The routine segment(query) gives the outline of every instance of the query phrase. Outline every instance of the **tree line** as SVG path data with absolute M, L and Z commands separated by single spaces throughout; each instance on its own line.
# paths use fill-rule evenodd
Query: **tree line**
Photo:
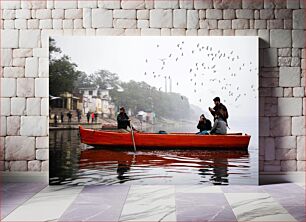
M 69 56 L 62 53 L 61 49 L 57 47 L 54 39 L 50 38 L 49 50 L 50 56 L 49 79 L 50 77 L 50 95 L 55 96 L 59 96 L 62 92 L 78 93 L 78 89 L 85 87 L 98 86 L 102 89 L 109 89 L 110 95 L 116 106 L 124 106 L 135 114 L 139 111 L 151 111 L 155 112 L 156 116 L 171 119 L 189 119 L 194 113 L 194 111 L 189 103 L 188 98 L 176 93 L 168 93 L 160 91 L 146 83 L 133 81 L 125 82 L 120 81 L 119 76 L 115 73 L 101 69 L 89 75 L 78 70 L 76 64 L 72 62 Z

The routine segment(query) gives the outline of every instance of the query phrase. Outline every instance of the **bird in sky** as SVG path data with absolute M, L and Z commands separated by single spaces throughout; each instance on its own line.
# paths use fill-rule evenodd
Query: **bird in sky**
M 190 74 L 190 83 L 187 78 L 188 84 L 193 84 L 193 89 L 194 93 L 199 92 L 198 86 L 204 86 L 204 78 L 212 75 L 217 78 L 208 79 L 208 81 L 217 83 L 219 88 L 223 92 L 228 92 L 233 101 L 240 99 L 237 95 L 247 96 L 247 93 L 241 92 L 241 87 L 237 86 L 231 86 L 231 84 L 227 84 L 227 79 L 223 76 L 219 79 L 216 73 L 218 73 L 228 69 L 227 76 L 234 78 L 242 74 L 241 70 L 253 72 L 257 68 L 252 66 L 252 61 L 239 61 L 240 57 L 236 54 L 234 50 L 230 50 L 226 52 L 221 49 L 216 49 L 211 46 L 203 45 L 199 42 L 195 44 L 192 48 L 185 49 L 183 45 L 185 41 L 180 41 L 174 44 L 175 51 L 168 51 L 165 55 L 155 59 L 161 61 L 160 66 L 158 66 L 151 71 L 144 70 L 144 76 L 151 74 L 154 70 L 152 77 L 159 79 L 161 77 L 170 79 L 175 77 L 166 76 L 163 72 L 166 70 L 172 72 L 171 68 L 172 62 L 177 62 L 175 64 L 180 65 L 180 63 L 185 63 L 185 57 L 189 57 L 191 52 L 191 56 L 194 56 L 193 60 L 193 64 L 185 69 L 187 74 Z M 145 62 L 149 65 L 152 60 L 152 65 L 155 65 L 151 58 L 145 58 Z M 218 66 L 224 62 L 229 65 L 221 69 L 222 65 Z M 182 85 L 184 87 L 182 83 L 175 80 L 176 86 Z M 155 44 L 155 47 L 161 48 L 161 44 Z M 198 101 L 202 102 L 204 100 L 198 97 Z M 254 85 L 252 85 L 252 88 L 255 93 Z M 165 87 L 160 87 L 159 90 L 161 90 Z M 235 72 L 237 68 L 238 72 Z

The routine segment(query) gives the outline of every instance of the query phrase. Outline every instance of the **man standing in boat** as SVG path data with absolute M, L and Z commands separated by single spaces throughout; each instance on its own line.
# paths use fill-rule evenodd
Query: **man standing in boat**
M 213 99 L 215 106 L 214 108 L 209 107 L 209 110 L 214 117 L 214 121 L 216 119 L 216 115 L 218 112 L 219 117 L 223 119 L 226 123 L 228 125 L 227 121 L 229 114 L 228 116 L 228 112 L 226 106 L 220 102 L 220 98 L 218 97 L 216 97 Z
M 128 116 L 125 111 L 125 108 L 123 107 L 120 108 L 120 113 L 118 114 L 117 119 L 118 129 L 127 130 L 127 127 L 131 128 L 130 120 Z M 134 128 L 131 129 L 135 130 Z

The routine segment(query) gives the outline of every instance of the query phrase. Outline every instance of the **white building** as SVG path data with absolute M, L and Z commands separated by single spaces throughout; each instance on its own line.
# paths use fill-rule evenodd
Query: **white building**
M 115 105 L 112 103 L 111 98 L 109 94 L 109 90 L 105 89 L 101 89 L 98 87 L 88 87 L 84 88 L 80 88 L 79 91 L 83 98 L 83 113 L 92 112 L 96 112 L 102 116 L 105 117 L 109 118 L 114 116 L 115 112 Z

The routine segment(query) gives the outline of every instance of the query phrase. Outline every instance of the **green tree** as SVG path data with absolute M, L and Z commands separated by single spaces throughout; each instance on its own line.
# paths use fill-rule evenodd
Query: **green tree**
M 78 77 L 76 81 L 75 86 L 76 89 L 90 87 L 94 85 L 93 81 L 92 81 L 86 73 L 82 72 Z
M 62 53 L 61 49 L 56 46 L 56 41 L 52 38 L 50 36 L 49 41 L 49 53 L 50 59 L 53 59 L 54 55 L 58 53 L 60 53 L 58 54 Z
M 115 73 L 109 72 L 111 71 L 100 69 L 102 70 L 99 70 L 93 74 L 90 75 L 89 78 L 94 84 L 99 86 L 101 89 L 112 88 L 118 88 L 119 80 L 119 76 Z
M 190 105 L 187 98 L 182 96 L 177 93 L 168 93 L 162 92 L 144 82 L 130 81 L 126 83 L 125 82 L 121 83 L 121 87 L 125 90 L 123 92 L 119 92 L 114 89 L 110 91 L 110 95 L 117 106 L 124 106 L 128 109 L 131 109 L 135 115 L 138 111 L 154 111 L 158 117 L 162 117 L 172 119 L 188 119 L 190 115 Z
M 49 54 L 50 58 L 49 63 L 49 90 L 51 95 L 56 96 L 60 95 L 62 93 L 67 91 L 72 93 L 74 91 L 78 77 L 83 73 L 77 70 L 77 65 L 71 61 L 71 59 L 66 55 L 62 55 L 61 49 L 57 47 L 54 39 L 50 38 L 49 41 Z

